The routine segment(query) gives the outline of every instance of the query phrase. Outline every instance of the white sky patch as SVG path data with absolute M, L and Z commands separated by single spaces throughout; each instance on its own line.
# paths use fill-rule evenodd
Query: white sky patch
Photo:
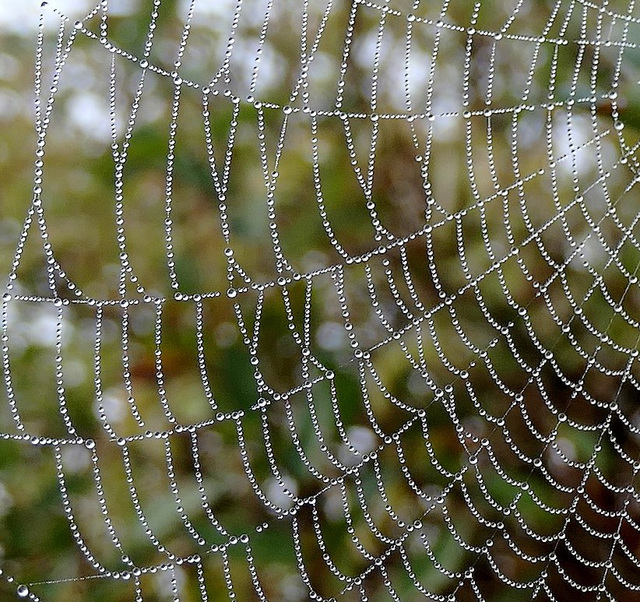
M 580 173 L 584 171 L 593 164 L 592 150 L 583 146 L 596 135 L 593 130 L 590 116 L 573 114 L 569 120 L 566 114 L 558 112 L 553 124 L 553 137 L 558 169 L 567 175 L 573 175 L 574 169 Z
M 0 2 L 0 29 L 14 33 L 32 35 L 33 30 L 37 29 L 41 10 L 41 0 L 27 0 L 22 2 Z M 94 3 L 84 0 L 50 0 L 44 10 L 52 14 L 54 8 L 65 16 L 78 18 L 87 14 Z
M 89 451 L 84 446 L 74 445 L 63 446 L 62 453 L 62 459 L 65 472 L 75 474 L 80 473 L 90 465 L 91 459 Z
M 102 400 L 102 406 L 109 422 L 119 422 L 124 419 L 127 413 L 126 402 L 119 391 L 115 389 L 109 389 L 103 393 Z M 96 401 L 95 413 L 99 418 L 99 409 Z
M 266 482 L 266 494 L 273 503 L 285 510 L 289 509 L 294 503 L 292 499 L 283 488 L 279 481 L 273 477 Z M 292 479 L 286 475 L 282 475 L 282 483 L 287 490 L 295 496 L 297 493 L 297 483 Z
M 324 349 L 334 351 L 340 349 L 344 344 L 346 340 L 346 332 L 341 324 L 334 322 L 324 322 L 319 328 L 316 336 L 318 344 Z
M 236 2 L 236 0 L 202 0 L 196 3 L 196 10 L 198 15 L 205 15 L 218 18 L 224 18 L 233 13 Z M 188 13 L 191 4 L 191 0 L 181 0 L 178 7 L 178 14 L 185 18 Z
M 85 92 L 76 94 L 68 100 L 67 110 L 74 122 L 82 131 L 86 135 L 99 141 L 110 141 L 111 137 L 111 132 L 108 117 L 109 108 L 103 99 L 91 92 Z
M 24 328 L 27 339 L 34 344 L 44 347 L 51 347 L 56 344 L 57 334 L 58 319 L 56 315 L 49 311 L 48 312 L 46 306 L 45 309 L 31 315 L 29 322 L 24 324 Z
M 41 10 L 42 0 L 23 0 L 19 2 L 10 2 L 0 1 L 0 33 L 8 32 L 27 35 L 31 35 L 37 29 Z M 49 0 L 44 8 L 45 12 L 55 16 L 54 9 L 71 20 L 82 19 L 98 4 L 97 0 Z M 135 12 L 139 4 L 138 0 L 108 0 L 108 13 L 112 16 L 125 16 Z
M 348 431 L 348 437 L 352 445 L 359 453 L 364 454 L 368 453 L 374 450 L 376 446 L 377 440 L 376 436 L 373 431 L 365 427 L 359 426 L 353 426 Z

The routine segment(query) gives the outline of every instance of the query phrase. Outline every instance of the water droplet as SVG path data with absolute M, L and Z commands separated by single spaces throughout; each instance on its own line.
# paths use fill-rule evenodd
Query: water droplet
M 17 588 L 16 592 L 19 598 L 24 598 L 28 597 L 30 592 L 29 591 L 28 587 L 25 585 L 19 585 Z

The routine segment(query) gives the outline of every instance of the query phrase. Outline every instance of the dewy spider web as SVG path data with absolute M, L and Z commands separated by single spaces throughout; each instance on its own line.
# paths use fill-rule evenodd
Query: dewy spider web
M 4 499 L 2 577 L 7 594 L 34 600 L 305 600 L 606 600 L 640 600 L 640 472 L 638 223 L 640 14 L 633 1 L 539 1 L 280 0 L 100 2 L 86 14 L 72 15 L 54 0 L 42 5 L 35 64 L 36 154 L 32 196 L 2 300 L 2 351 L 5 395 L 0 416 L 0 499 Z

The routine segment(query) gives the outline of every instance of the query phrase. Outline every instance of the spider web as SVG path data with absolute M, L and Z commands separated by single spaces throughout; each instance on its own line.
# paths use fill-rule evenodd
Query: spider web
M 461 2 L 260 0 L 117 3 L 104 0 L 83 15 L 43 2 L 36 44 L 33 195 L 17 245 L 2 304 L 4 398 L 0 421 L 1 484 L 14 505 L 3 521 L 20 535 L 3 537 L 2 579 L 8 590 L 25 599 L 336 600 L 640 599 L 639 385 L 638 96 L 640 17 L 633 1 Z

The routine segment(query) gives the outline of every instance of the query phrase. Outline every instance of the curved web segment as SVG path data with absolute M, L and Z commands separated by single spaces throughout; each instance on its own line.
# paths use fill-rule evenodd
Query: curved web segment
M 9 459 L 0 477 L 11 507 L 4 519 L 22 538 L 6 537 L 2 577 L 10 591 L 31 600 L 88 599 L 433 600 L 640 599 L 639 385 L 638 94 L 640 16 L 633 1 L 465 2 L 243 0 L 139 3 L 126 10 L 105 0 L 83 15 L 66 14 L 61 3 L 43 3 L 35 53 L 36 143 L 33 193 L 2 301 L 4 407 L 0 416 L 0 453 Z

